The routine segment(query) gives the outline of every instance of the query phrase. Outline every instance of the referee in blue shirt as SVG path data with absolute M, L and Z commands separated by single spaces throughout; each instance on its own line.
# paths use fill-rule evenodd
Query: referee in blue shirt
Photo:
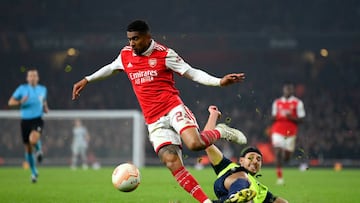
M 27 71 L 27 84 L 22 84 L 19 86 L 17 88 L 9 99 L 8 104 L 11 107 L 20 107 L 21 119 L 21 129 L 23 142 L 25 146 L 25 159 L 29 164 L 31 171 L 31 182 L 36 183 L 37 181 L 38 173 L 34 156 L 34 153 L 36 153 L 37 159 L 40 163 L 42 159 L 42 154 L 40 137 L 44 124 L 42 117 L 43 113 L 47 113 L 49 109 L 47 103 L 47 89 L 45 86 L 38 84 L 39 80 L 39 75 L 37 69 L 31 69 Z

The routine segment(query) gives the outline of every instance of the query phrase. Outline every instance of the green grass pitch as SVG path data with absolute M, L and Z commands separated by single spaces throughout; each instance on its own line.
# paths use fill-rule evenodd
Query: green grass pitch
M 80 169 L 73 171 L 66 167 L 39 167 L 40 174 L 38 183 L 34 184 L 30 183 L 30 172 L 19 167 L 0 167 L 0 203 L 7 203 L 103 203 L 170 203 L 197 203 L 194 199 L 181 188 L 178 185 L 167 169 L 163 167 L 145 167 L 140 170 L 142 179 L 140 185 L 135 191 L 127 193 L 117 191 L 111 184 L 111 176 L 113 168 L 105 167 L 98 170 L 88 170 L 84 171 Z M 295 168 L 285 168 L 284 173 L 286 184 L 282 186 L 275 185 L 275 173 L 274 168 L 264 168 L 261 172 L 262 176 L 258 179 L 268 186 L 273 193 L 288 199 L 290 203 L 347 203 L 360 202 L 360 170 L 356 169 L 345 169 L 337 172 L 331 169 L 319 169 L 315 168 L 302 172 Z M 211 198 L 215 198 L 212 188 L 212 184 L 215 179 L 215 175 L 210 167 L 200 170 L 195 170 L 189 167 L 189 169 L 198 180 L 204 190 Z

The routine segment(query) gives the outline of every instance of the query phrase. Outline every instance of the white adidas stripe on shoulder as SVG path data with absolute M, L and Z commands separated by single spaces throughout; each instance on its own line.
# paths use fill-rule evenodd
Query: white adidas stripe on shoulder
M 160 44 L 156 43 L 154 47 L 154 49 L 161 51 L 165 51 L 168 49 L 166 47 Z

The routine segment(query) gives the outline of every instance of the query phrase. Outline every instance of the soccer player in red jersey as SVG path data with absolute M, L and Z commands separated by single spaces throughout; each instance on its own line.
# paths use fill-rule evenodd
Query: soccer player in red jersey
M 272 105 L 272 118 L 273 122 L 271 130 L 272 134 L 271 135 L 272 144 L 274 149 L 276 160 L 277 184 L 284 184 L 283 174 L 282 170 L 282 166 L 283 162 L 289 161 L 295 149 L 297 130 L 298 132 L 298 124 L 303 121 L 303 119 L 305 116 L 304 104 L 300 99 L 294 96 L 294 84 L 287 82 L 283 86 L 283 96 L 275 100 Z
M 74 84 L 72 95 L 73 100 L 79 97 L 80 93 L 85 87 L 90 82 L 106 78 L 119 72 L 125 72 L 132 85 L 134 91 L 144 116 L 149 132 L 149 138 L 155 151 L 158 155 L 160 159 L 172 173 L 178 183 L 190 194 L 200 202 L 211 202 L 198 183 L 183 165 L 181 147 L 183 141 L 190 150 L 203 150 L 217 140 L 221 138 L 241 144 L 245 144 L 247 140 L 243 133 L 236 129 L 228 127 L 224 124 L 218 124 L 214 130 L 199 131 L 199 127 L 195 118 L 191 111 L 185 106 L 179 95 L 179 91 L 175 88 L 174 73 L 178 74 L 201 84 L 209 86 L 225 86 L 241 82 L 245 79 L 245 73 L 236 73 L 228 74 L 221 78 L 214 77 L 203 71 L 192 67 L 187 63 L 173 50 L 165 46 L 158 43 L 152 39 L 147 23 L 141 20 L 137 20 L 128 24 L 127 31 L 127 37 L 130 45 L 124 47 L 117 58 L 111 63 L 101 68 L 94 73 L 86 77 Z

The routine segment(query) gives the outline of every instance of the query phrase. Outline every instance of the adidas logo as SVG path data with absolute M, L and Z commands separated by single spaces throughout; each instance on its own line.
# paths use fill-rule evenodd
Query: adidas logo
M 130 61 L 127 65 L 127 68 L 132 68 L 133 66 Z

